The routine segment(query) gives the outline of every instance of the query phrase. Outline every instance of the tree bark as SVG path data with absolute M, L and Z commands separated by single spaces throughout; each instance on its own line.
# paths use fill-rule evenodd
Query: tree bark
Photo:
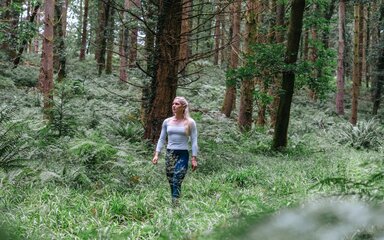
M 346 5 L 345 0 L 340 0 L 339 2 L 339 6 L 338 35 L 338 60 L 337 79 L 337 83 L 336 106 L 336 113 L 339 115 L 344 115 L 344 64 L 345 34 L 345 9 Z
M 353 126 L 357 124 L 358 110 L 358 99 L 360 91 L 361 77 L 361 72 L 360 51 L 361 44 L 360 43 L 360 25 L 361 11 L 360 4 L 362 3 L 355 3 L 354 8 L 354 50 L 353 54 L 354 56 L 353 61 L 352 90 L 352 106 L 351 113 L 350 122 Z
M 382 96 L 382 91 L 384 83 L 384 48 L 382 48 L 380 56 L 378 61 L 377 68 L 378 74 L 376 78 L 374 89 L 373 96 L 373 105 L 372 114 L 377 116 L 380 105 Z
M 151 79 L 151 83 L 144 81 L 143 86 L 141 100 L 141 121 L 144 126 L 146 126 L 146 122 L 151 109 L 151 102 L 153 99 L 152 87 L 156 74 L 156 64 L 155 60 L 156 56 L 155 47 L 155 32 L 153 29 L 157 28 L 151 23 L 153 22 L 147 21 L 148 22 L 144 30 L 145 34 L 145 43 L 144 47 L 145 49 L 146 71 L 148 75 Z M 150 4 L 142 4 L 143 12 L 145 12 L 144 19 L 151 19 L 154 17 L 154 13 L 158 12 L 156 8 Z
M 326 22 L 327 25 L 331 24 L 331 20 L 335 10 L 336 9 L 337 1 L 330 1 L 327 9 L 325 9 L 324 16 L 324 18 Z M 321 38 L 324 46 L 327 50 L 329 48 L 330 34 L 330 28 L 325 28 L 327 29 L 323 29 L 322 35 Z
M 317 50 L 318 37 L 316 36 L 318 35 L 317 30 L 318 26 L 316 24 L 311 26 L 308 30 L 308 36 L 309 34 L 311 40 L 309 46 L 308 59 L 314 67 L 315 66 L 316 66 L 317 56 L 318 55 Z M 319 68 L 315 67 L 312 69 L 309 84 L 309 90 L 308 95 L 311 101 L 316 101 L 317 96 L 316 89 L 316 82 L 319 76 L 318 69 Z M 313 3 L 313 11 L 318 13 L 319 9 L 319 8 L 317 3 Z
M 40 37 L 35 37 L 33 41 L 34 48 L 33 50 L 35 54 L 38 54 L 39 50 L 39 41 Z M 36 21 L 37 26 L 40 22 L 41 21 L 40 18 L 41 13 L 40 8 L 37 10 Z
M 105 69 L 106 54 L 106 50 L 107 34 L 108 29 L 107 28 L 109 20 L 110 8 L 110 1 L 112 0 L 108 0 L 104 1 L 101 1 L 97 4 L 99 4 L 99 10 L 98 15 L 99 19 L 97 36 L 96 45 L 97 45 L 96 50 L 95 57 L 97 61 L 98 67 L 98 73 L 100 76 Z
M 214 32 L 215 48 L 213 64 L 217 66 L 219 62 L 219 53 L 220 45 L 221 33 L 220 24 L 221 26 L 220 19 L 220 14 L 222 14 L 221 11 L 222 11 L 221 8 L 220 0 L 217 0 L 216 2 L 216 6 L 215 25 L 215 34 Z
M 54 40 L 54 54 L 53 58 L 54 64 L 54 68 L 57 72 L 57 80 L 60 82 L 65 78 L 66 74 L 66 51 L 65 47 L 63 25 L 66 20 L 64 20 L 63 13 L 63 7 L 65 4 L 63 0 L 56 0 L 55 5 L 55 16 L 54 33 L 55 37 Z
M 263 126 L 267 123 L 266 116 L 266 104 L 262 99 L 258 99 L 258 101 L 256 101 L 258 109 L 256 124 L 258 126 Z M 264 1 L 260 1 L 256 4 L 258 4 L 257 9 L 258 14 L 257 15 L 257 23 L 258 27 L 256 28 L 260 29 L 263 26 L 264 22 L 264 12 L 267 11 L 268 7 L 266 6 Z M 256 83 L 258 87 L 261 94 L 267 94 L 267 88 L 266 83 L 268 82 L 264 79 L 264 76 L 268 76 L 270 74 L 264 70 L 263 71 L 263 77 L 257 77 L 256 79 Z M 260 44 L 264 44 L 268 41 L 267 40 L 266 34 L 263 34 L 260 30 L 257 34 L 256 43 Z
M 82 25 L 81 43 L 81 47 L 80 51 L 79 60 L 81 61 L 85 60 L 86 49 L 87 45 L 87 30 L 88 22 L 89 4 L 89 0 L 84 0 L 84 9 Z
M 66 37 L 67 27 L 67 20 L 68 10 L 69 0 L 64 0 L 62 7 L 62 28 L 63 36 Z
M 50 121 L 52 120 L 51 109 L 53 105 L 52 101 L 53 99 L 53 47 L 54 29 L 53 25 L 54 21 L 54 16 L 55 0 L 46 0 L 44 6 L 44 22 L 43 45 L 41 59 L 41 64 L 39 78 L 39 88 L 43 95 L 44 99 L 44 103 L 43 107 L 44 113 L 44 118 Z
M 107 36 L 106 34 L 107 41 L 106 54 L 107 52 L 106 64 L 106 68 L 105 70 L 106 74 L 112 74 L 112 61 L 114 49 L 114 37 L 115 39 L 114 28 L 115 22 L 114 18 L 115 12 L 115 8 L 111 6 L 109 9 L 109 16 L 107 26 Z
M 294 88 L 295 74 L 292 70 L 287 70 L 283 72 L 282 88 L 282 92 L 280 96 L 279 106 L 278 109 L 273 141 L 272 148 L 276 150 L 283 148 L 287 146 L 287 138 L 289 121 L 290 115 L 290 111 L 292 100 Z M 305 0 L 293 0 L 292 2 L 288 34 L 287 44 L 287 48 L 285 56 L 285 63 L 291 65 L 296 63 L 299 48 L 302 29 L 303 21 L 303 16 L 305 5 Z
M 155 62 L 156 75 L 151 84 L 151 95 L 153 96 L 150 100 L 150 111 L 147 119 L 145 122 L 145 127 L 144 138 L 149 140 L 155 143 L 159 136 L 163 120 L 172 114 L 171 107 L 172 102 L 176 94 L 178 79 L 178 61 L 180 45 L 180 36 L 182 17 L 181 19 L 182 7 L 182 0 L 159 0 L 159 16 L 157 26 L 156 43 L 156 47 L 155 51 L 156 55 Z
M 274 97 L 273 98 L 272 102 L 269 108 L 270 118 L 270 124 L 273 129 L 275 126 L 277 115 L 277 111 L 279 103 L 279 93 L 278 91 L 281 87 L 281 74 L 278 74 L 280 75 L 274 77 L 272 87 L 271 85 L 270 91 L 270 95 Z M 285 4 L 279 1 L 275 1 L 276 9 L 275 7 L 276 24 L 277 28 L 274 35 L 275 41 L 278 44 L 282 44 L 284 40 L 283 28 L 285 24 L 284 18 L 285 16 Z
M 233 69 L 237 68 L 239 62 L 240 40 L 240 20 L 241 14 L 240 16 L 241 6 L 241 0 L 235 0 L 231 5 L 231 16 L 232 32 L 231 43 L 230 64 L 230 68 Z M 227 117 L 231 117 L 230 116 L 232 112 L 235 107 L 236 99 L 236 83 L 227 82 L 226 92 L 222 109 L 222 113 Z
M 241 82 L 240 95 L 240 104 L 239 109 L 238 124 L 241 131 L 244 132 L 251 130 L 253 121 L 253 106 L 254 98 L 253 94 L 255 86 L 255 78 L 249 78 L 245 79 Z M 250 47 L 255 44 L 256 44 L 257 40 L 258 30 L 258 15 L 260 14 L 257 1 L 253 0 L 248 0 L 246 6 L 247 6 L 246 15 L 246 23 L 245 50 L 247 54 L 255 54 Z
M 381 103 L 382 95 L 382 91 L 384 83 L 384 38 L 380 33 L 380 24 L 375 23 L 372 29 L 372 37 L 375 39 L 372 39 L 372 43 L 379 46 L 378 50 L 379 54 L 376 65 L 376 73 L 373 78 L 372 85 L 372 98 L 373 104 L 372 113 L 374 116 L 378 114 L 378 111 Z M 378 23 L 382 21 L 384 17 L 384 8 L 380 8 L 374 0 L 373 10 L 373 14 L 377 13 L 375 14 L 379 17 L 376 18 Z M 379 42 L 379 38 L 382 40 Z
M 122 23 L 120 29 L 120 39 L 119 50 L 120 60 L 119 73 L 119 77 L 120 81 L 125 82 L 127 81 L 127 71 L 126 71 L 128 60 L 127 54 L 128 44 L 128 29 L 127 25 L 128 23 L 127 11 L 130 7 L 130 0 L 125 0 L 124 3 L 124 11 L 121 12 L 122 19 Z
M 189 57 L 189 42 L 190 26 L 189 21 L 190 23 L 190 15 L 192 0 L 183 0 L 182 21 L 181 34 L 180 41 L 180 45 L 179 66 L 179 73 L 180 71 L 183 75 L 186 73 L 186 69 Z
M 138 25 L 137 20 L 132 20 L 135 21 L 136 21 L 135 26 L 132 28 L 130 36 L 130 40 L 129 57 L 129 67 L 132 68 L 136 66 L 137 57 L 138 47 L 137 43 L 138 39 Z M 133 7 L 137 8 L 141 8 L 141 4 L 140 0 L 134 0 L 134 6 L 129 7 L 132 9 Z

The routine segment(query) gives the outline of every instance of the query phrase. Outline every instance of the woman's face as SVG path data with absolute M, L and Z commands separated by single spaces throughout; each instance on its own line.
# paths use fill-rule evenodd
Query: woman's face
M 184 110 L 184 107 L 179 100 L 174 100 L 172 106 L 172 110 L 173 114 L 182 114 Z

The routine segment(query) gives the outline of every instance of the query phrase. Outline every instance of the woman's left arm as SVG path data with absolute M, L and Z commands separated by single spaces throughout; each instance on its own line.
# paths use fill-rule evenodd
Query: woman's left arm
M 198 136 L 196 124 L 194 120 L 192 120 L 191 123 L 191 133 L 192 151 L 192 169 L 193 171 L 196 170 L 197 166 L 197 159 L 198 147 L 197 138 Z

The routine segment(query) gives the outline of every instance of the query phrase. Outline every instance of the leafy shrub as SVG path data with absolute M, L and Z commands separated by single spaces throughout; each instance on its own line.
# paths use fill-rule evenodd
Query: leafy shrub
M 85 163 L 88 167 L 93 168 L 97 167 L 97 166 L 115 158 L 118 151 L 104 139 L 98 135 L 94 135 L 89 139 L 80 139 L 76 141 L 70 149 L 70 152 L 76 156 L 81 159 L 81 161 Z
M 0 71 L 0 88 L 4 88 L 2 89 L 9 88 L 14 88 L 14 85 L 13 81 L 8 78 L 4 78 L 2 75 L 1 69 Z
M 22 166 L 22 160 L 23 162 L 22 153 L 27 149 L 27 139 L 24 133 L 26 129 L 26 125 L 22 122 L 11 121 L 11 109 L 4 109 L 0 111 L 0 168 L 7 171 L 13 168 Z
M 19 66 L 19 67 L 13 70 L 12 73 L 12 78 L 16 86 L 23 87 L 36 87 L 37 85 L 38 80 L 36 76 L 38 76 L 38 69 L 33 70 L 32 71 L 30 67 L 23 66 Z
M 337 133 L 337 136 L 339 143 L 349 145 L 357 149 L 375 149 L 379 147 L 382 143 L 382 137 L 384 134 L 383 129 L 378 121 L 374 119 L 371 119 L 367 121 L 363 120 L 358 122 L 356 126 L 349 123 L 342 125 L 340 129 Z
M 115 134 L 116 135 L 120 136 L 127 140 L 128 140 L 132 143 L 134 142 L 138 142 L 142 141 L 143 132 L 143 128 L 140 123 L 136 118 L 133 118 L 128 116 L 126 117 L 121 117 L 117 119 L 113 120 L 113 121 L 110 125 L 111 132 Z

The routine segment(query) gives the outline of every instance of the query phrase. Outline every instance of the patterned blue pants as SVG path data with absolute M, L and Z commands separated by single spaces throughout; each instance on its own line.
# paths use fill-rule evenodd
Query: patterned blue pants
M 173 200 L 177 199 L 180 197 L 181 189 L 181 185 L 184 178 L 187 172 L 188 166 L 189 154 L 188 150 L 173 150 L 167 149 L 166 157 L 166 174 L 170 185 L 172 197 Z

